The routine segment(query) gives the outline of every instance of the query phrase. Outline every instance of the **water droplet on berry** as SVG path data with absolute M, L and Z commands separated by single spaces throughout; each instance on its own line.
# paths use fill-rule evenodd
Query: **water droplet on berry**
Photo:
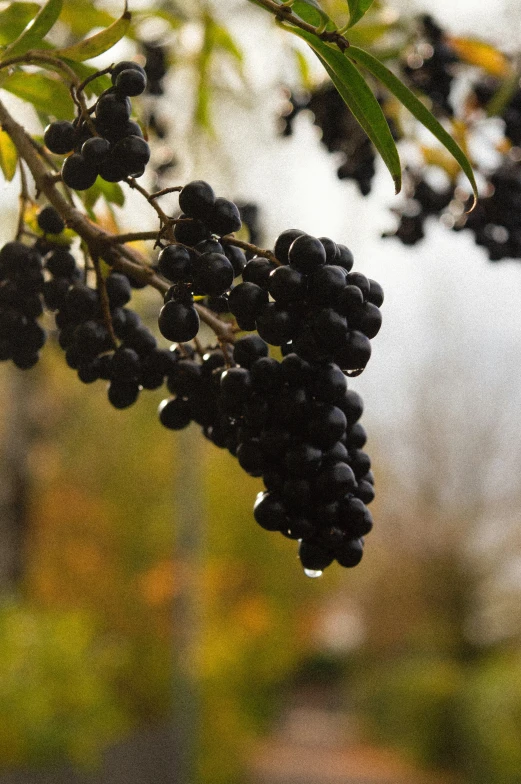
M 307 577 L 312 578 L 318 578 L 322 576 L 323 572 L 320 570 L 316 570 L 304 568 L 304 573 Z

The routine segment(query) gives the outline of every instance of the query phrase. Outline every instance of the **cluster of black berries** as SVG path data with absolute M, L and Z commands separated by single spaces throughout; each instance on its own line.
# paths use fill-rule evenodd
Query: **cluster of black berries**
M 146 86 L 145 70 L 135 62 L 123 61 L 114 66 L 111 75 L 113 86 L 101 94 L 94 107 L 94 118 L 77 118 L 75 122 L 60 121 L 51 123 L 45 130 L 44 141 L 49 151 L 59 154 L 71 154 L 64 160 L 61 173 L 64 183 L 75 190 L 85 190 L 93 185 L 98 175 L 108 182 L 118 182 L 129 176 L 138 177 L 142 175 L 150 157 L 150 150 L 138 123 L 131 120 L 131 97 L 144 93 Z
M 183 429 L 193 421 L 202 427 L 204 435 L 220 447 L 227 447 L 226 439 L 218 439 L 218 423 L 221 417 L 218 400 L 220 391 L 220 376 L 226 364 L 223 352 L 220 348 L 209 348 L 199 361 L 191 346 L 183 345 L 181 355 L 179 347 L 172 353 L 177 359 L 166 381 L 168 390 L 173 396 L 162 401 L 159 407 L 160 422 L 166 427 L 173 430 Z
M 126 307 L 131 298 L 131 286 L 127 277 L 119 273 L 110 273 L 105 281 L 113 333 L 106 322 L 98 291 L 79 281 L 75 269 L 74 257 L 67 250 L 52 254 L 45 265 L 54 277 L 47 282 L 44 294 L 47 308 L 57 311 L 55 318 L 59 333 L 59 344 L 64 349 L 67 365 L 76 370 L 80 380 L 85 383 L 91 383 L 99 379 L 109 381 L 108 396 L 110 403 L 117 408 L 126 408 L 136 401 L 142 388 L 155 389 L 161 387 L 175 360 L 174 355 L 170 351 L 158 349 L 156 338 L 142 322 L 137 313 Z
M 503 259 L 521 259 L 521 164 L 517 162 L 505 161 L 489 178 L 491 195 L 481 197 L 472 213 L 464 214 L 458 228 L 468 229 L 473 232 L 476 244 L 487 249 L 489 261 L 499 261 Z
M 196 337 L 199 327 L 199 317 L 193 305 L 193 297 L 206 295 L 217 299 L 231 288 L 234 278 L 241 273 L 246 263 L 245 255 L 238 247 L 220 244 L 219 238 L 236 231 L 242 226 L 239 211 L 234 203 L 221 197 L 216 197 L 210 185 L 203 181 L 193 181 L 182 189 L 179 196 L 179 203 L 182 213 L 175 227 L 174 234 L 177 243 L 164 247 L 158 257 L 158 270 L 172 285 L 165 297 L 165 303 L 159 314 L 159 329 L 164 337 L 175 342 L 186 342 Z
M 420 18 L 421 32 L 421 40 L 417 45 L 414 52 L 409 52 L 406 61 L 402 67 L 403 76 L 405 81 L 428 96 L 432 101 L 434 109 L 440 110 L 451 118 L 454 113 L 450 100 L 451 88 L 454 76 L 453 67 L 458 60 L 458 56 L 447 42 L 444 32 L 430 15 L 425 15 Z
M 521 146 L 521 89 L 519 86 L 512 94 L 503 108 L 500 115 L 505 124 L 504 133 L 506 138 L 515 146 Z M 480 108 L 485 109 L 501 87 L 501 81 L 494 77 L 488 76 L 473 85 L 469 99 L 471 104 Z
M 37 321 L 43 310 L 40 296 L 44 285 L 43 264 L 42 257 L 38 250 L 14 240 L 4 245 L 0 251 L 0 360 L 12 360 L 18 368 L 27 369 L 35 365 L 39 358 L 39 352 L 46 340 L 46 333 Z
M 424 238 L 425 234 L 424 226 L 427 218 L 440 215 L 447 207 L 454 197 L 454 187 L 449 186 L 443 190 L 437 190 L 432 187 L 424 180 L 419 177 L 415 183 L 410 197 L 401 209 L 393 208 L 394 212 L 399 216 L 399 222 L 394 230 L 383 234 L 383 238 L 396 237 L 405 245 L 412 246 Z
M 365 505 L 374 499 L 373 480 L 369 457 L 362 449 L 366 440 L 365 430 L 358 422 L 363 410 L 362 400 L 356 392 L 348 389 L 345 374 L 332 362 L 309 362 L 291 352 L 280 363 L 268 355 L 268 345 L 257 336 L 247 336 L 236 343 L 233 353 L 237 366 L 227 369 L 221 376 L 220 408 L 235 427 L 236 446 L 235 452 L 242 468 L 253 476 L 262 476 L 266 489 L 258 495 L 254 508 L 255 520 L 265 529 L 280 532 L 290 538 L 299 540 L 299 556 L 304 569 L 319 573 L 336 559 L 343 566 L 350 567 L 358 564 L 363 554 L 363 538 L 372 528 L 372 518 Z
M 320 572 L 335 560 L 346 568 L 358 565 L 363 553 L 363 537 L 371 531 L 373 523 L 367 506 L 374 498 L 373 478 L 369 457 L 363 450 L 366 440 L 365 430 L 358 421 L 364 408 L 360 395 L 348 389 L 345 375 L 336 364 L 307 362 L 292 352 L 280 362 L 268 355 L 268 346 L 257 334 L 238 339 L 233 352 L 234 366 L 226 368 L 223 352 L 219 349 L 209 349 L 200 362 L 192 355 L 178 361 L 166 383 L 173 396 L 159 404 L 159 415 L 161 423 L 172 430 L 182 429 L 195 420 L 202 428 L 204 435 L 219 447 L 228 449 L 248 474 L 263 478 L 266 490 L 258 494 L 254 507 L 254 518 L 263 528 L 299 540 L 299 557 L 304 568 L 312 575 Z
M 315 238 L 295 228 L 282 233 L 275 243 L 274 254 L 280 266 L 264 257 L 255 257 L 248 262 L 242 272 L 242 282 L 232 289 L 228 298 L 229 309 L 236 318 L 239 327 L 244 330 L 255 330 L 269 344 L 282 347 L 283 354 L 293 352 L 310 362 L 335 362 L 345 371 L 359 371 L 365 367 L 371 355 L 370 339 L 378 333 L 381 325 L 380 305 L 383 301 L 383 293 L 379 284 L 359 273 L 351 272 L 354 257 L 346 246 L 337 244 L 328 238 Z
M 293 131 L 293 120 L 304 109 L 310 109 L 314 116 L 314 122 L 322 131 L 321 141 L 330 153 L 343 153 L 344 159 L 337 171 L 338 179 L 350 179 L 356 182 L 362 195 L 368 195 L 371 189 L 372 180 L 375 173 L 375 153 L 373 145 L 339 94 L 333 84 L 328 83 L 306 96 L 298 96 L 290 95 L 289 100 L 291 108 L 288 114 L 282 118 L 282 134 L 289 137 Z

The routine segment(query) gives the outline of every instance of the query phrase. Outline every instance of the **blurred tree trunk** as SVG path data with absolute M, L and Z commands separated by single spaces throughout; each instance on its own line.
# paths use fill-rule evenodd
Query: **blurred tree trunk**
M 0 593 L 12 592 L 18 588 L 24 572 L 25 558 L 25 545 L 28 523 L 29 480 L 28 449 L 33 436 L 30 412 L 30 401 L 33 394 L 34 376 L 10 367 L 6 375 L 6 391 L 4 415 L 4 433 L 0 451 Z
M 175 567 L 178 571 L 181 587 L 174 600 L 173 614 L 174 668 L 173 712 L 174 720 L 174 738 L 176 758 L 176 768 L 172 779 L 175 784 L 195 784 L 198 778 L 197 767 L 201 726 L 201 701 L 198 666 L 203 639 L 202 628 L 203 596 L 202 575 L 206 536 L 202 470 L 202 439 L 197 427 L 193 425 L 177 434 L 179 454 L 183 456 L 182 471 L 178 470 L 174 496 L 175 522 Z

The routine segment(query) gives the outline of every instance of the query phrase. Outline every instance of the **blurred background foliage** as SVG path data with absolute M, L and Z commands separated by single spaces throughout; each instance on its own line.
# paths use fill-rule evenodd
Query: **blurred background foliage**
M 168 722 L 176 706 L 176 652 L 186 631 L 176 624 L 175 604 L 190 589 L 197 606 L 196 644 L 190 666 L 198 685 L 202 722 L 198 760 L 200 781 L 224 784 L 243 782 L 246 763 L 256 739 L 270 730 L 294 692 L 309 687 L 334 691 L 341 708 L 356 715 L 359 737 L 396 747 L 421 766 L 454 772 L 473 784 L 519 784 L 521 763 L 521 668 L 519 583 L 490 578 L 520 556 L 516 531 L 521 493 L 521 460 L 498 425 L 497 408 L 504 408 L 510 431 L 517 415 L 517 388 L 500 372 L 484 396 L 483 368 L 465 367 L 466 385 L 461 389 L 461 355 L 442 337 L 432 364 L 417 368 L 418 382 L 410 396 L 410 418 L 397 435 L 392 422 L 367 422 L 378 490 L 370 554 L 355 574 L 330 574 L 322 581 L 304 581 L 292 542 L 268 535 L 252 522 L 251 506 L 261 482 L 244 475 L 234 459 L 202 440 L 195 429 L 178 437 L 164 432 L 155 419 L 161 393 L 145 395 L 137 407 L 123 413 L 108 407 L 101 384 L 83 388 L 50 345 L 38 367 L 24 373 L 2 366 L 0 381 L 0 428 L 5 444 L 23 443 L 23 537 L 20 544 L 21 578 L 6 591 L 0 607 L 0 768 L 53 768 L 69 762 L 95 772 L 106 747 L 141 726 Z M 138 3 L 133 34 L 165 42 L 188 100 L 190 119 L 176 128 L 181 152 L 191 138 L 193 122 L 208 135 L 214 127 L 211 106 L 234 89 L 245 92 L 244 52 L 233 32 L 206 3 L 163 2 L 152 12 Z M 176 541 L 185 502 L 196 482 L 205 529 L 198 564 L 186 563 Z M 114 18 L 121 9 L 66 0 L 61 46 Z M 377 43 L 389 26 L 378 21 L 378 3 L 356 33 L 361 44 Z M 484 524 L 498 517 L 498 506 L 511 525 L 502 527 L 499 543 L 483 540 Z M 312 67 L 297 47 L 291 59 L 304 85 Z M 340 18 L 346 7 L 342 0 L 330 0 L 327 7 Z M 186 455 L 191 455 L 195 467 L 187 478 Z M 184 81 L 183 69 L 192 69 L 192 82 Z M 168 162 L 173 152 L 165 143 L 164 158 Z M 4 454 L 1 470 L 10 470 Z

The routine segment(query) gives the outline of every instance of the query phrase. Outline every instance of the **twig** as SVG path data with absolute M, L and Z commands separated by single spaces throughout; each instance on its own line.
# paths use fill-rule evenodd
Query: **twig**
M 236 246 L 240 248 L 251 252 L 258 256 L 265 257 L 278 266 L 281 266 L 281 262 L 276 257 L 272 251 L 260 248 L 252 244 L 237 239 L 232 235 L 226 235 L 219 240 L 223 243 Z
M 99 259 L 96 253 L 92 253 L 91 255 L 96 275 L 96 285 L 100 301 L 103 320 L 111 339 L 113 347 L 117 348 L 117 339 L 114 331 L 110 309 L 110 305 L 105 280 L 102 274 Z
M 182 190 L 184 186 L 175 186 L 171 187 L 168 187 L 156 192 L 149 195 L 149 200 L 153 200 L 169 193 L 178 192 Z
M 18 163 L 19 167 L 21 185 L 19 198 L 20 204 L 19 213 L 16 236 L 16 240 L 19 241 L 25 232 L 25 214 L 28 202 L 32 201 L 28 191 L 27 179 L 25 170 L 25 166 L 21 158 Z
M 276 19 L 282 22 L 286 22 L 316 36 L 323 41 L 327 43 L 333 43 L 343 52 L 350 46 L 349 42 L 341 32 L 337 29 L 330 31 L 314 27 L 301 19 L 292 11 L 289 5 L 280 4 L 272 0 L 254 0 L 255 4 L 261 6 L 270 12 L 275 15 Z

